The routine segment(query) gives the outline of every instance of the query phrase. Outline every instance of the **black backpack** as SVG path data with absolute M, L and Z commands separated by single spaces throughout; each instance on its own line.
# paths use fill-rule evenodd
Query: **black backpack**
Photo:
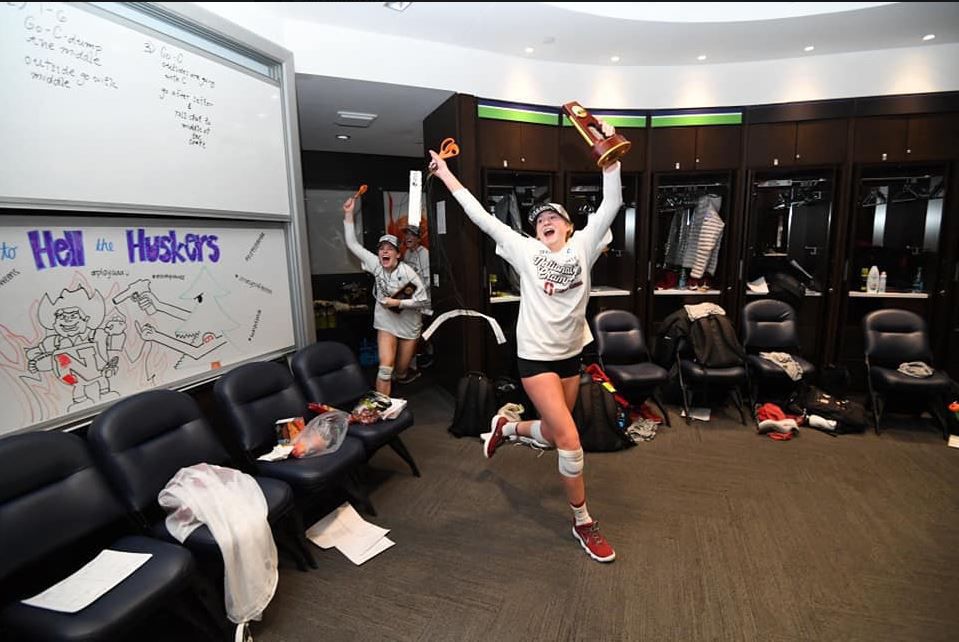
M 590 375 L 584 374 L 581 378 L 579 393 L 573 413 L 573 419 L 576 424 L 583 450 L 590 452 L 604 452 L 621 450 L 635 445 L 620 426 L 621 422 L 625 419 L 624 412 L 616 402 L 612 394 L 599 382 L 594 381 Z
M 455 410 L 453 421 L 448 430 L 456 437 L 477 437 L 486 432 L 490 432 L 490 423 L 497 409 L 496 402 L 496 392 L 492 382 L 481 372 L 469 372 L 459 380 L 457 389 Z
M 745 352 L 728 318 L 724 315 L 709 315 L 700 318 L 692 323 L 690 331 L 690 339 L 695 356 L 697 362 L 705 367 L 718 368 L 740 366 L 744 364 Z

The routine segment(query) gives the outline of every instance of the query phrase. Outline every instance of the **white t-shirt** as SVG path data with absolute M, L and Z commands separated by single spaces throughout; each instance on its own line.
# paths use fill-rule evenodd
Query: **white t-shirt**
M 374 328 L 388 332 L 401 339 L 418 339 L 422 330 L 421 309 L 428 305 L 427 291 L 415 270 L 401 261 L 393 271 L 387 271 L 381 264 L 378 256 L 363 247 L 356 239 L 354 226 L 344 221 L 344 235 L 349 249 L 361 262 L 363 270 L 374 276 Z M 412 298 L 400 300 L 400 308 L 398 312 L 386 307 L 382 302 L 387 298 L 391 298 L 410 282 L 416 286 Z
M 539 240 L 523 236 L 488 213 L 467 189 L 458 190 L 453 194 L 471 220 L 497 243 L 497 253 L 509 262 L 520 276 L 520 301 L 517 328 L 517 353 L 520 358 L 543 361 L 557 361 L 577 355 L 592 338 L 585 317 L 590 288 L 590 270 L 601 252 L 603 238 L 623 203 L 619 163 L 615 163 L 603 172 L 603 201 L 584 229 L 576 232 L 560 251 L 553 253 Z

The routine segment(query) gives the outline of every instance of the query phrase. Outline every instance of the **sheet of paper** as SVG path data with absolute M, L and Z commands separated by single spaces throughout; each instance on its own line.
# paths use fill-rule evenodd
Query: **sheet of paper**
M 272 461 L 279 461 L 287 459 L 292 451 L 293 447 L 292 445 L 285 445 L 277 444 L 271 451 L 257 458 L 258 460 L 274 462 Z
M 959 435 L 950 435 L 948 442 L 948 447 L 959 448 Z
M 391 398 L 391 406 L 381 413 L 382 418 L 387 420 L 397 418 L 407 404 L 407 400 L 403 399 Z
M 306 537 L 322 548 L 326 549 L 334 546 L 342 550 L 346 548 L 352 551 L 364 551 L 370 547 L 388 534 L 389 530 L 371 524 L 362 519 L 350 504 L 345 503 L 310 527 L 306 533 Z
M 383 537 L 371 547 L 359 553 L 339 548 L 344 555 L 352 562 L 356 565 L 360 565 L 375 556 L 393 546 L 396 543 L 385 537 Z
M 710 420 L 711 411 L 710 408 L 694 407 L 690 409 L 690 417 L 697 420 L 707 422 Z M 685 417 L 685 410 L 680 411 L 680 416 Z
M 67 613 L 76 613 L 89 605 L 123 581 L 151 558 L 151 554 L 105 550 L 79 570 L 55 585 L 35 596 L 22 602 L 27 605 Z

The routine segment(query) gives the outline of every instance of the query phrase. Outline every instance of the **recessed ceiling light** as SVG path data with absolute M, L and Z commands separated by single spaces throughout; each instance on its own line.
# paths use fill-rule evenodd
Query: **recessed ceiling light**
M 804 49 L 805 52 L 810 52 L 814 50 L 816 48 L 812 45 L 811 45 L 804 47 Z
M 407 9 L 413 2 L 384 2 L 384 6 L 390 9 L 401 12 Z
M 531 54 L 534 52 L 534 48 L 532 47 L 525 47 L 524 51 L 525 51 L 526 54 Z
M 927 34 L 922 37 L 923 42 L 924 41 L 929 41 L 935 39 L 935 34 Z
M 345 141 L 350 140 L 351 136 L 346 134 L 336 134 L 336 139 L 343 141 Z
M 708 57 L 704 54 L 697 56 L 697 60 L 701 61 L 705 61 L 707 58 Z
M 620 61 L 620 56 L 615 55 L 610 57 L 610 61 L 614 63 L 616 63 Z

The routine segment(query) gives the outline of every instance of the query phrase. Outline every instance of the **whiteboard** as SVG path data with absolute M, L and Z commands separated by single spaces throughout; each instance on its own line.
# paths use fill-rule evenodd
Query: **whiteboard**
M 35 204 L 49 202 L 105 204 L 129 209 L 230 212 L 289 217 L 291 208 L 281 88 L 277 82 L 237 66 L 85 4 L 17 2 L 0 4 L 0 81 L 3 87 L 3 117 L 0 122 L 0 200 Z
M 64 218 L 31 220 L 23 217 L 0 229 L 0 323 L 0 434 L 70 420 L 125 396 L 154 387 L 173 387 L 215 376 L 217 369 L 246 360 L 289 351 L 295 344 L 285 233 L 280 223 L 170 221 L 164 222 L 103 218 L 98 222 Z

